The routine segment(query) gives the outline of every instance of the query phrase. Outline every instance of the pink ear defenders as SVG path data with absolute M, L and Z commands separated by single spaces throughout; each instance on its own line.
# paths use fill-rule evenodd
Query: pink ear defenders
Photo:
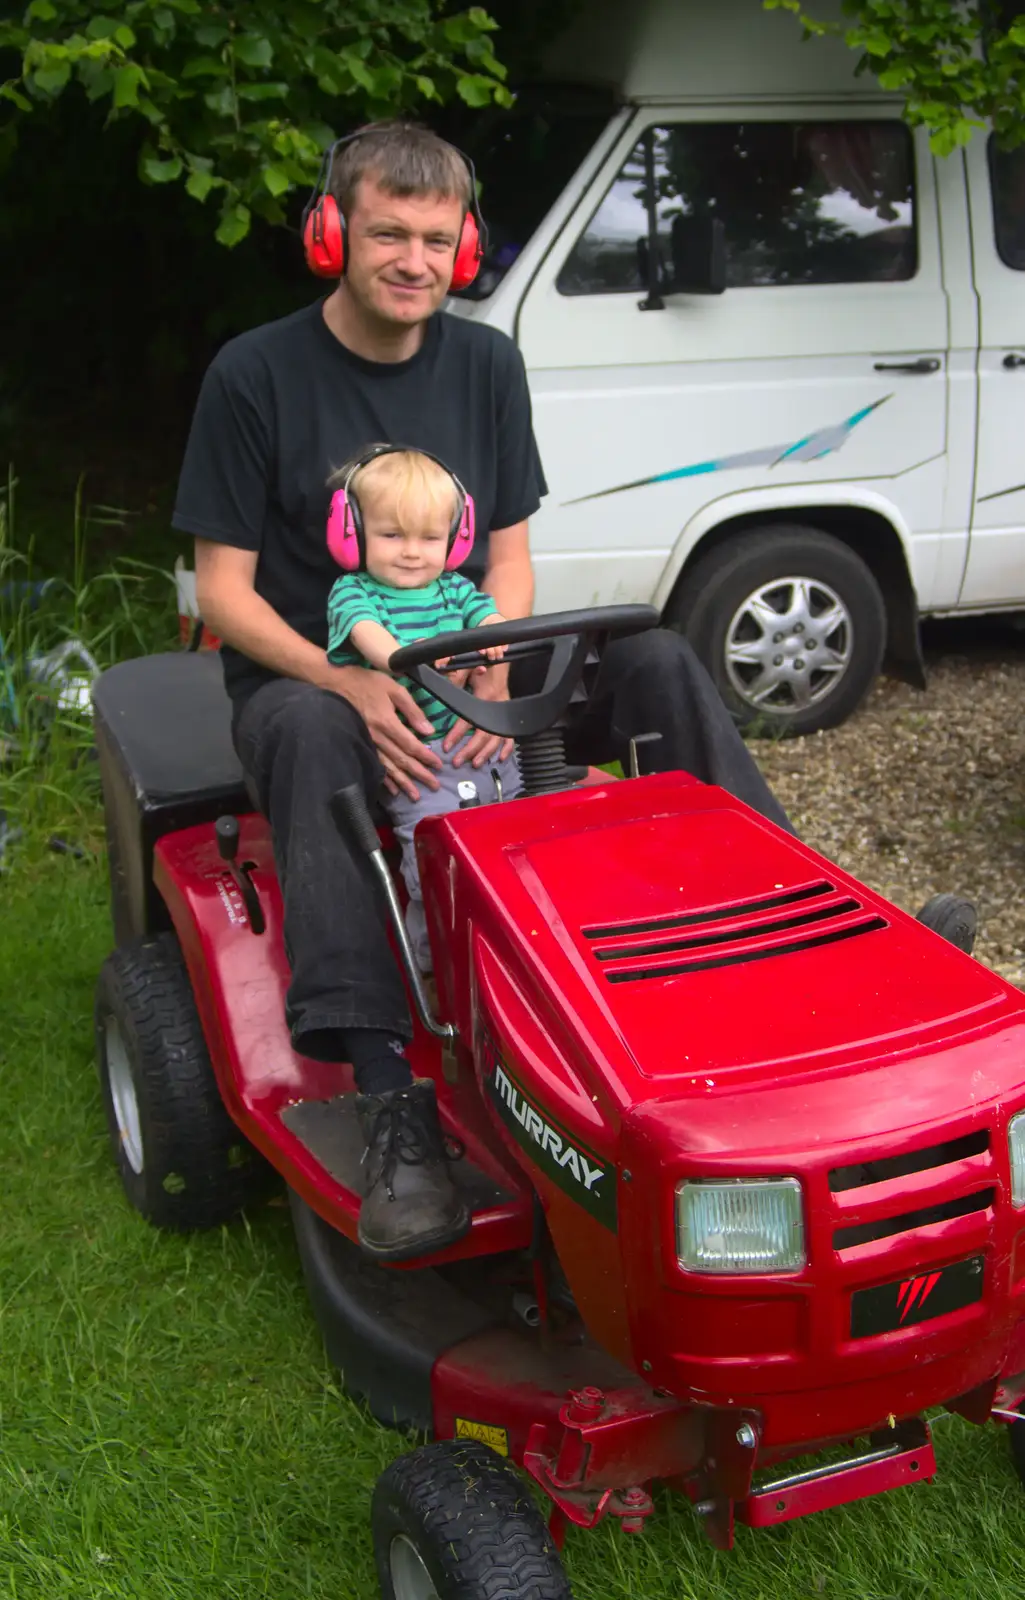
M 401 452 L 414 447 L 396 445 L 377 447 L 365 453 L 351 466 L 343 486 L 332 494 L 327 523 L 327 544 L 333 558 L 343 571 L 355 572 L 365 569 L 365 538 L 363 518 L 357 495 L 353 487 L 353 479 L 360 470 L 381 455 Z M 457 504 L 449 532 L 445 571 L 455 570 L 467 559 L 473 546 L 475 531 L 475 512 L 473 499 L 457 477 L 446 465 L 428 451 L 416 450 L 443 468 L 452 479 L 457 491 Z

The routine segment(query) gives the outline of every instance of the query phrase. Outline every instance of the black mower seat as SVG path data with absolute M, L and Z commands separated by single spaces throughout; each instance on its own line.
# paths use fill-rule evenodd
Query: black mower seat
M 223 685 L 222 664 L 216 652 L 172 652 L 133 659 L 106 670 L 93 686 L 95 733 L 104 795 L 115 932 L 119 943 L 169 925 L 166 910 L 152 883 L 152 848 L 161 835 L 213 820 L 224 813 L 241 814 L 254 810 L 231 739 L 231 705 Z

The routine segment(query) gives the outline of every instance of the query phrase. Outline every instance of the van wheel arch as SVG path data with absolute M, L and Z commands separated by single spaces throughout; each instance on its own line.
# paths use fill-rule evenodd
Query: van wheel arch
M 675 613 L 694 567 L 712 550 L 750 529 L 798 524 L 833 535 L 860 556 L 874 576 L 883 595 L 887 616 L 887 640 L 884 667 L 895 677 L 923 690 L 927 687 L 924 661 L 920 642 L 918 605 L 901 538 L 894 526 L 880 513 L 863 508 L 827 505 L 748 513 L 725 520 L 705 534 L 687 557 L 664 609 L 667 619 Z
M 893 526 L 879 514 L 846 507 L 803 507 L 795 512 L 753 513 L 724 522 L 705 536 L 690 554 L 665 608 L 665 622 L 688 635 L 742 724 L 780 731 L 807 732 L 843 721 L 860 699 L 883 656 L 889 672 L 923 689 L 925 684 L 916 601 L 901 540 Z M 758 555 L 762 537 L 770 550 L 774 535 L 779 554 L 794 576 L 806 570 L 792 563 L 809 560 L 807 576 L 823 579 L 830 594 L 829 574 L 849 590 L 861 623 L 855 625 L 850 685 L 841 677 L 828 707 L 785 710 L 788 689 L 775 690 L 763 713 L 736 697 L 746 693 L 725 656 L 727 620 L 721 609 L 727 603 L 730 611 L 744 600 L 736 585 L 742 571 L 749 572 L 754 590 L 772 575 Z M 708 597 L 708 609 L 699 605 L 697 587 Z M 816 695 L 827 680 L 818 673 Z M 782 591 L 770 601 L 788 603 Z M 861 691 L 856 693 L 855 679 L 861 678 Z M 841 644 L 839 635 L 830 644 Z

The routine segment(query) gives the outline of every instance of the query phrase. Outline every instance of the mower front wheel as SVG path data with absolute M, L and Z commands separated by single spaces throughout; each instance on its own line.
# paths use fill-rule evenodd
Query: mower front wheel
M 370 1518 L 382 1600 L 543 1600 L 571 1600 L 571 1591 L 556 1547 L 531 1496 L 515 1468 L 479 1442 L 446 1440 L 431 1443 L 395 1460 L 380 1477 L 374 1491 Z
M 144 936 L 113 951 L 100 970 L 95 999 L 95 1031 L 98 1068 L 114 1157 L 128 1201 L 142 1216 L 158 1227 L 182 1231 L 213 1227 L 229 1220 L 257 1196 L 266 1183 L 266 1165 L 231 1120 L 221 1101 L 182 953 L 173 932 Z

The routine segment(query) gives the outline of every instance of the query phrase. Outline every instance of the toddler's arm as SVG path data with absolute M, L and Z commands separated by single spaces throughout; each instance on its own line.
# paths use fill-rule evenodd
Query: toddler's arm
M 495 646 L 481 646 L 481 652 L 492 662 L 502 660 L 505 656 L 507 647 L 503 645 Z M 496 624 L 506 620 L 500 613 L 496 612 L 483 619 L 479 626 L 484 627 Z M 479 672 L 487 669 L 479 668 Z
M 350 643 L 364 658 L 370 666 L 382 671 L 387 671 L 390 657 L 400 647 L 399 643 L 381 623 L 367 619 L 355 623 L 349 635 Z

